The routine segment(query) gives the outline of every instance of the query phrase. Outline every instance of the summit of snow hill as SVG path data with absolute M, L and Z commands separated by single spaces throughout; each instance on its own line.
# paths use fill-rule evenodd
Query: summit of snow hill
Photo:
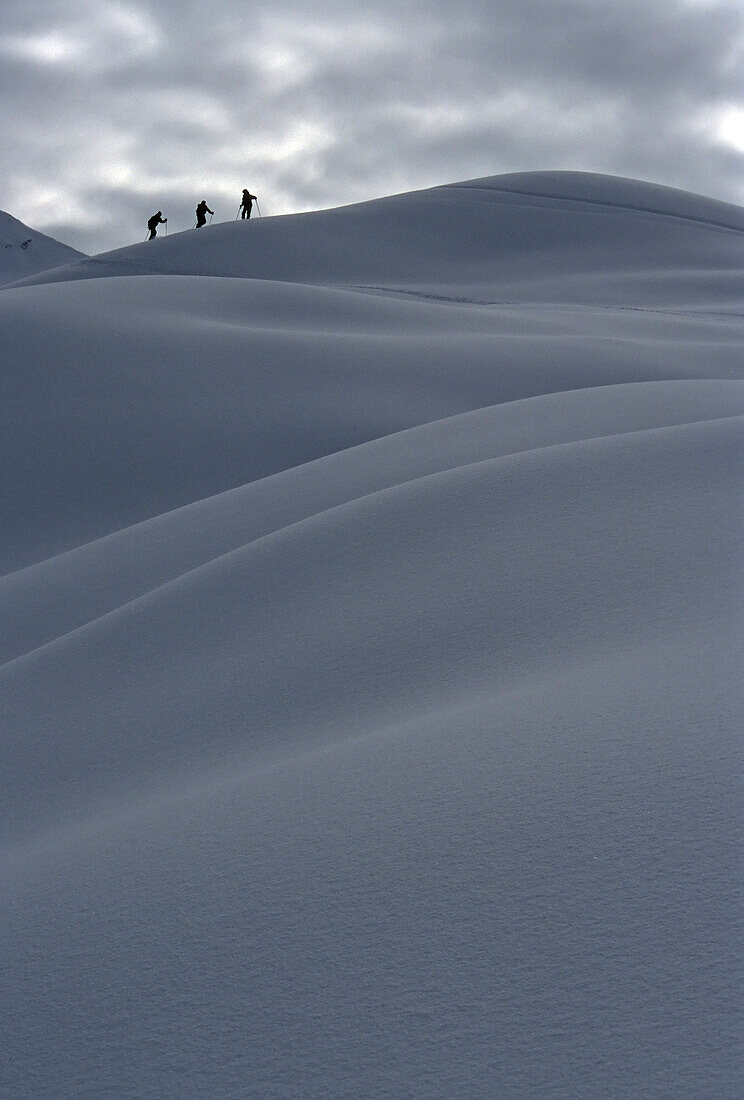
M 48 269 L 71 264 L 85 258 L 84 254 L 50 237 L 31 228 L 4 211 L 0 211 L 0 286 L 30 277 L 36 276 Z
M 23 279 L 24 285 L 126 275 L 202 275 L 405 292 L 476 302 L 538 300 L 628 304 L 628 286 L 635 286 L 639 305 L 661 293 L 666 302 L 691 304 L 685 276 L 694 267 L 696 294 L 701 271 L 718 281 L 741 272 L 744 262 L 744 208 L 661 185 L 593 173 L 546 171 L 485 177 L 316 212 L 217 223 L 197 232 L 190 229 L 93 256 Z

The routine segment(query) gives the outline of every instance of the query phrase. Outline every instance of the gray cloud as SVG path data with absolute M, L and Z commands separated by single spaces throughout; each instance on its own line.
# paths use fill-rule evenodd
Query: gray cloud
M 18 9 L 6 5 L 0 42 L 0 100 L 4 121 L 0 138 L 0 206 L 36 227 L 89 252 L 139 239 L 149 213 L 162 207 L 175 229 L 191 225 L 196 201 L 205 196 L 220 218 L 233 216 L 243 185 L 259 193 L 265 214 L 333 205 L 397 191 L 513 170 L 572 168 L 636 176 L 737 201 L 744 199 L 744 15 L 738 3 L 666 0 L 466 0 L 456 6 L 438 1 L 299 2 L 247 7 L 231 0 L 178 3 L 174 0 L 33 0 Z M 728 116 L 729 142 L 719 129 Z

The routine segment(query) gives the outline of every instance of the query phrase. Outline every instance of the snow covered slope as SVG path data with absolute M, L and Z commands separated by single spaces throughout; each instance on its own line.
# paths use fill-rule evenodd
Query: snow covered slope
M 182 274 L 265 279 L 321 285 L 381 286 L 459 300 L 524 302 L 586 302 L 637 307 L 737 303 L 741 299 L 744 213 L 740 207 L 650 184 L 582 173 L 551 172 L 487 178 L 315 213 L 212 225 L 208 230 L 181 233 L 89 258 L 62 270 L 42 274 L 35 282 L 136 274 Z
M 27 277 L 34 276 L 48 268 L 54 268 L 83 259 L 83 254 L 49 237 L 35 231 L 5 212 L 0 211 L 0 286 Z
M 472 1097 L 737 1096 L 741 1077 L 741 656 L 744 213 L 730 205 L 631 181 L 563 172 L 480 180 L 318 214 L 217 225 L 57 268 L 1 292 L 3 516 L 0 628 L 2 947 L 8 992 L 0 1088 L 14 1096 L 148 1095 Z
M 482 180 L 315 214 L 223 224 L 162 238 L 41 274 L 0 299 L 0 318 L 8 333 L 2 398 L 13 415 L 0 443 L 0 462 L 7 471 L 13 536 L 0 551 L 0 568 L 15 568 L 190 502 L 381 436 L 470 410 L 567 390 L 631 382 L 741 377 L 744 218 L 739 208 L 648 184 L 572 173 L 541 173 Z

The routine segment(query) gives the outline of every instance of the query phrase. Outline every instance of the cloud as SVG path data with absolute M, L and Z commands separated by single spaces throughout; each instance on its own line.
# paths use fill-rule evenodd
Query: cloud
M 57 5 L 48 4 L 49 12 L 39 11 L 39 19 L 27 27 L 0 37 L 0 54 L 8 58 L 43 66 L 83 66 L 89 71 L 101 71 L 126 65 L 157 49 L 160 39 L 157 24 L 145 10 L 122 3 L 110 2 L 104 5 L 80 3 L 53 13 Z
M 464 0 L 457 6 L 435 0 L 368 0 L 364 3 L 312 1 L 246 6 L 230 0 L 125 2 L 34 0 L 6 12 L 0 43 L 0 105 L 5 120 L 0 135 L 0 206 L 33 225 L 89 252 L 138 239 L 150 212 L 164 208 L 173 227 L 191 225 L 195 201 L 205 196 L 221 217 L 231 217 L 244 185 L 259 193 L 265 214 L 350 202 L 396 191 L 515 170 L 573 168 L 636 176 L 737 201 L 743 200 L 744 15 L 739 4 L 704 0 Z

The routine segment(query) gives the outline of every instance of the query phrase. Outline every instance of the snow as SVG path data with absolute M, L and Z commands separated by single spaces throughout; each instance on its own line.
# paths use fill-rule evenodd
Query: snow
M 45 235 L 35 231 L 5 212 L 0 211 L 0 286 L 28 277 L 33 276 L 44 270 L 70 264 L 83 258 L 83 254 Z
M 35 273 L 1 292 L 4 504 L 0 591 L 2 934 L 8 997 L 0 1078 L 10 1096 L 738 1096 L 741 1077 L 741 477 L 744 211 L 709 199 L 627 180 L 572 173 L 537 173 L 480 180 L 314 214 L 215 225 Z

